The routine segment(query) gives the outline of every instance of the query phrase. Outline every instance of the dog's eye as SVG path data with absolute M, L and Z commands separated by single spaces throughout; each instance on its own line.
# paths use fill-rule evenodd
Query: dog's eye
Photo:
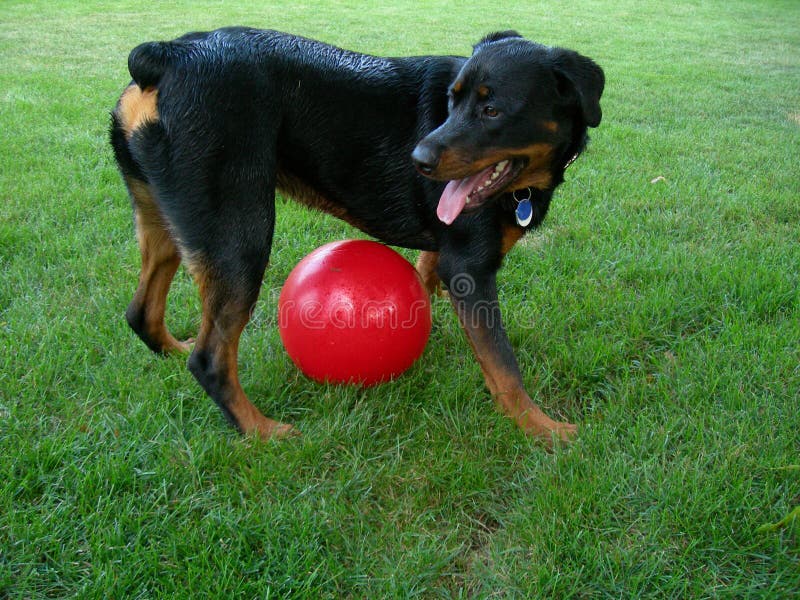
M 498 110 L 494 107 L 490 105 L 488 105 L 483 109 L 484 115 L 485 115 L 491 118 L 496 118 L 499 114 Z

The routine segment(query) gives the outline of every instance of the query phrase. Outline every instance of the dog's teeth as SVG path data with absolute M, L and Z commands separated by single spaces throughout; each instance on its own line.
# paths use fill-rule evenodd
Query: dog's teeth
M 496 180 L 499 177 L 500 173 L 496 171 L 494 172 L 493 172 L 491 176 L 492 180 Z
M 503 160 L 497 164 L 495 168 L 495 172 L 499 174 L 507 166 L 508 162 L 508 160 Z

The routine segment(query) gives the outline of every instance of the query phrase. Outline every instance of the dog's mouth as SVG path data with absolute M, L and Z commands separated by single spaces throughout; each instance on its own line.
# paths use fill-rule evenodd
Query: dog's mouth
M 437 209 L 437 216 L 444 223 L 449 225 L 463 212 L 473 211 L 481 206 L 489 199 L 507 190 L 523 169 L 527 161 L 520 158 L 513 158 L 498 162 L 474 175 L 458 180 L 453 180 L 448 182 L 441 196 Z

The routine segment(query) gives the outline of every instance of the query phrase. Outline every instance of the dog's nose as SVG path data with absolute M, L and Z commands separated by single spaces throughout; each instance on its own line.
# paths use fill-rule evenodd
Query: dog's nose
M 421 141 L 414 150 L 411 157 L 417 169 L 424 175 L 429 175 L 434 172 L 439 162 L 439 153 L 431 145 Z

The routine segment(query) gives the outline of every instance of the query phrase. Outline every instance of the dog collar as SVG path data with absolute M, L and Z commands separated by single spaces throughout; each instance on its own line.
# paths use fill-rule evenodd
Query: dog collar
M 577 152 L 570 157 L 567 161 L 563 168 L 563 170 L 565 170 L 574 163 L 577 158 L 578 158 L 579 152 Z

